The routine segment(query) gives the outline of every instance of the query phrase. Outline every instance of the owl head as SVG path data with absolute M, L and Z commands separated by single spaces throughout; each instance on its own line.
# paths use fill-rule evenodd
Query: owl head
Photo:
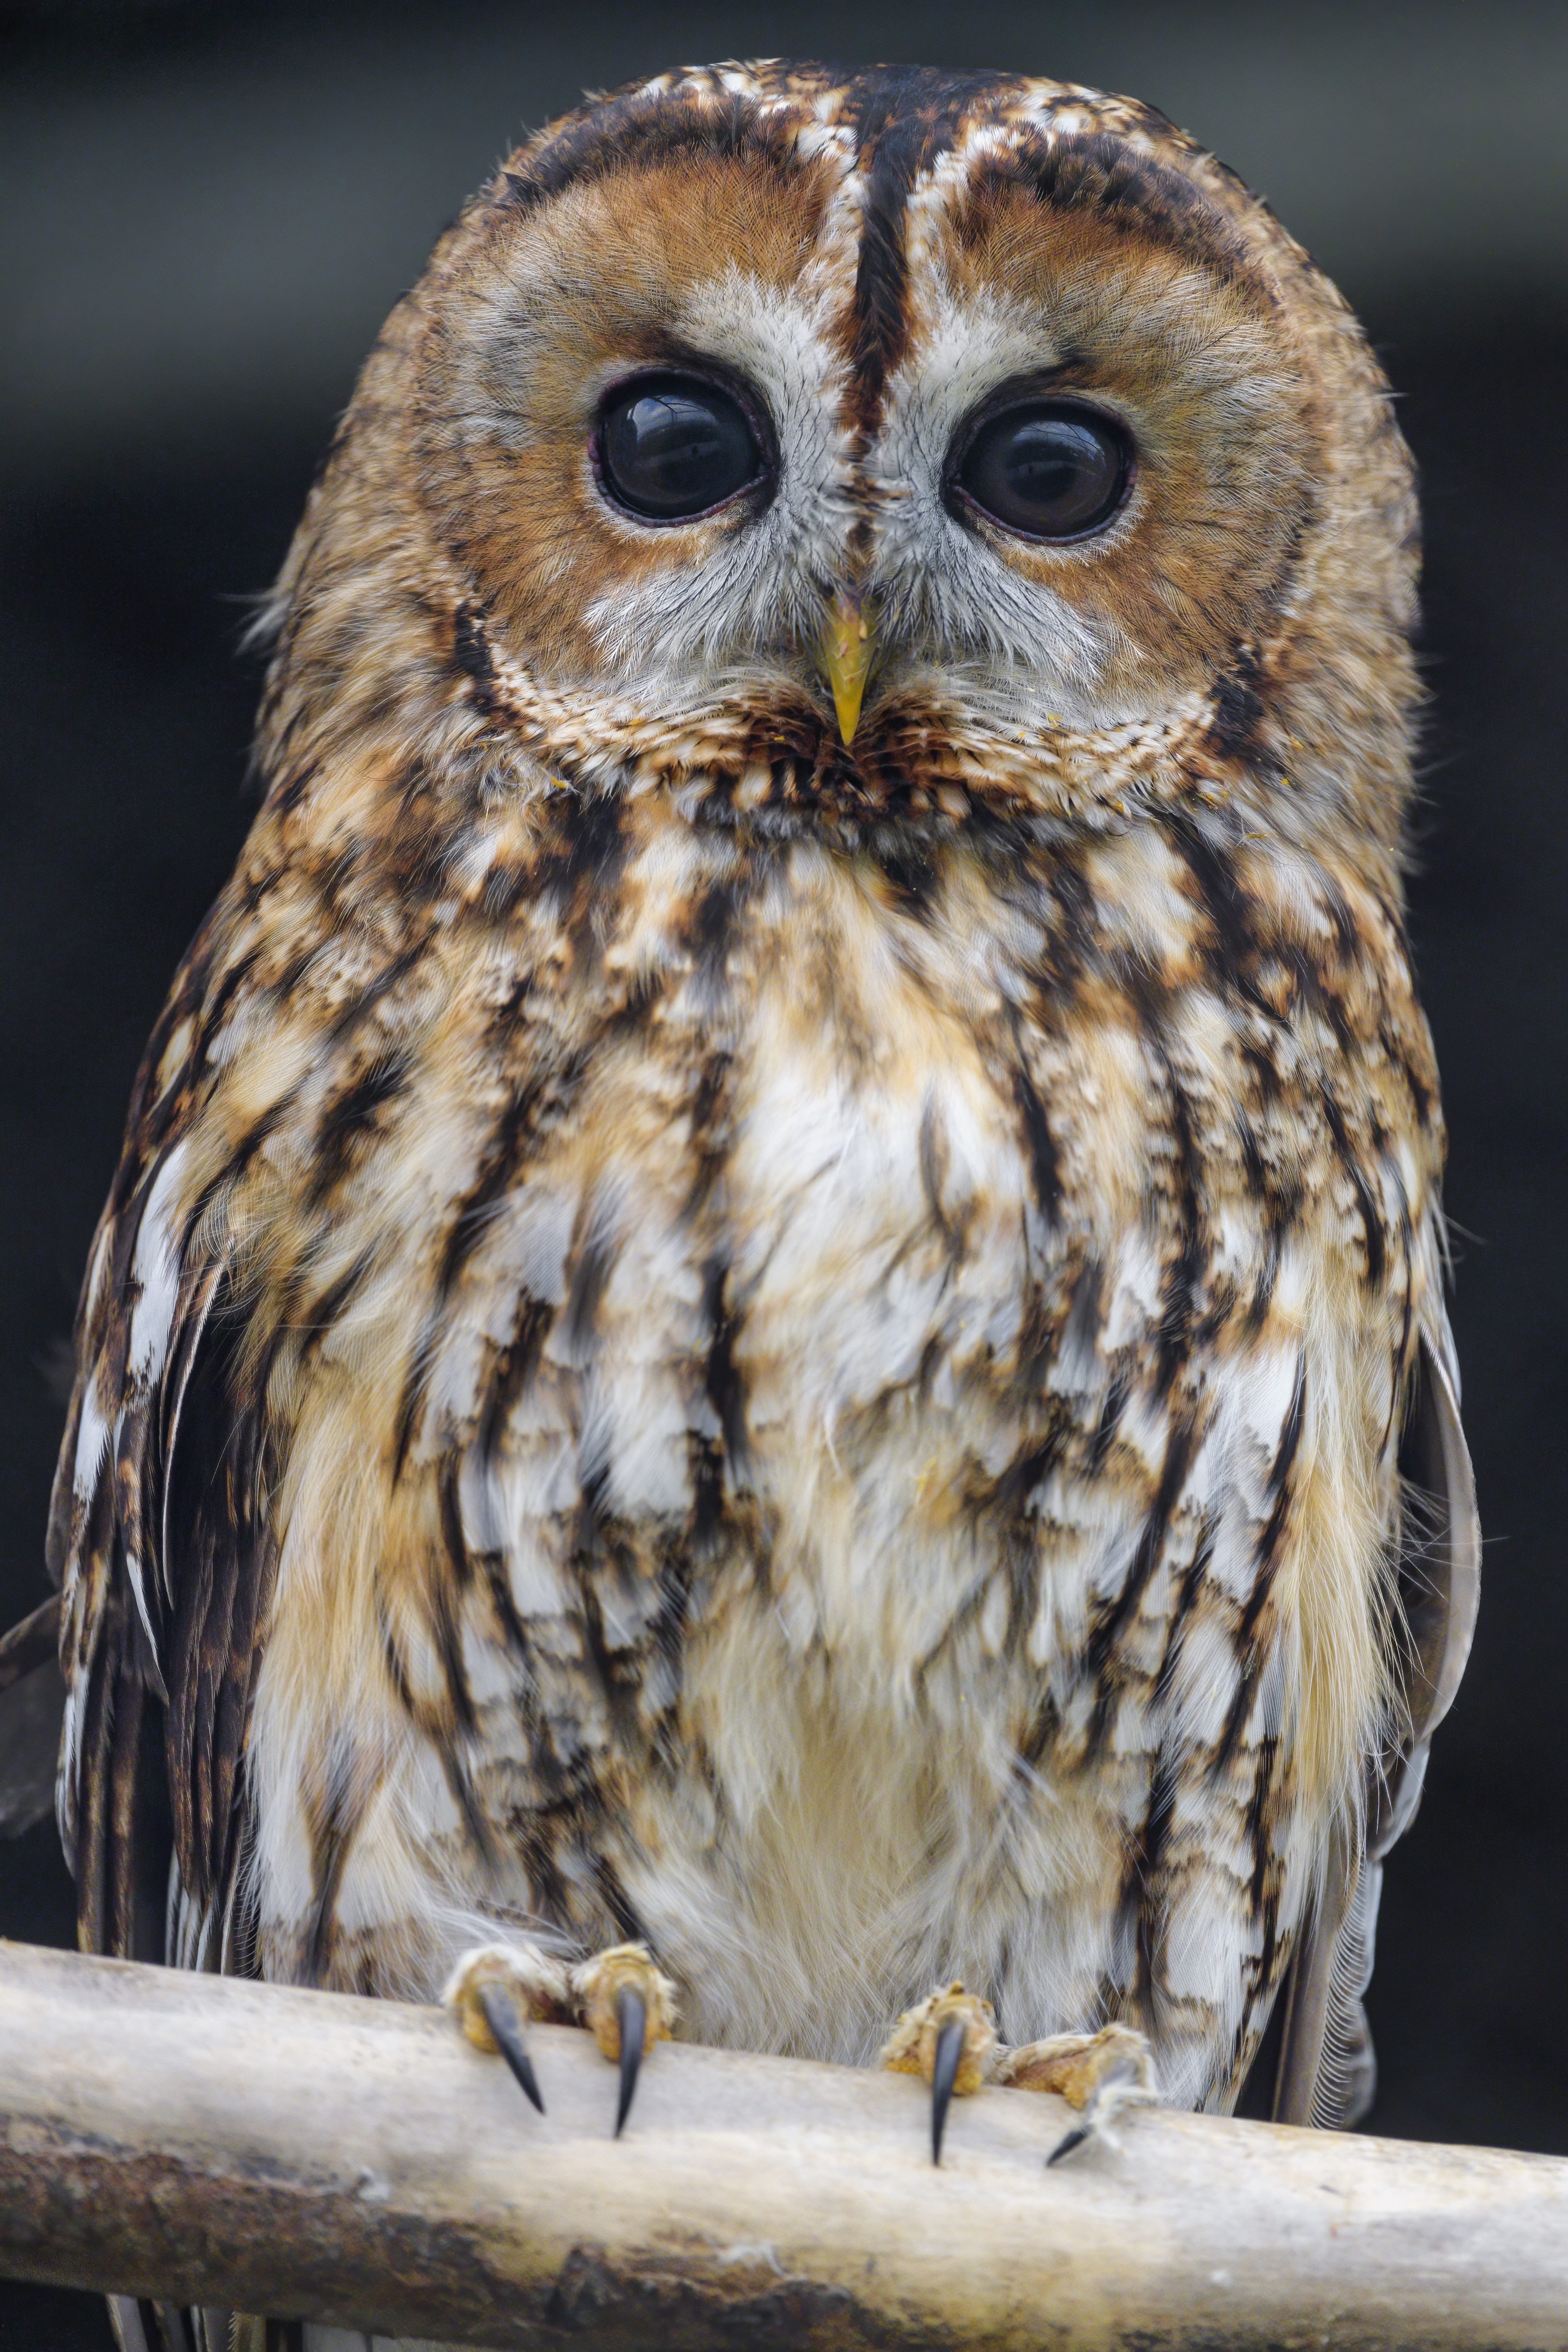
M 1410 471 L 1383 380 L 1346 306 L 1259 201 L 1153 110 L 1073 86 L 1014 77 L 775 63 L 675 72 L 586 105 L 520 149 L 456 222 L 374 352 L 276 597 L 280 642 L 266 730 L 285 768 L 353 740 L 444 743 L 478 775 L 602 791 L 674 790 L 721 811 L 962 819 L 977 803 L 1017 805 L 1049 822 L 1121 823 L 1138 797 L 1247 793 L 1394 832 L 1406 786 L 1415 525 Z

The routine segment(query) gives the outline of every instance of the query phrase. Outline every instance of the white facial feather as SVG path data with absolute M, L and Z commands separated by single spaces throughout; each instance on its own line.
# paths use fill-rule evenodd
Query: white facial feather
M 945 494 L 952 458 L 968 419 L 1006 383 L 1052 369 L 1061 356 L 1049 320 L 1026 315 L 1022 306 L 988 294 L 963 304 L 952 294 L 935 267 L 923 288 L 915 348 L 889 385 L 886 424 L 871 465 L 880 499 L 871 583 L 881 630 L 910 663 L 942 687 L 983 695 L 989 708 L 1037 723 L 1047 709 L 1087 726 L 1133 714 L 1108 711 L 1095 698 L 1108 648 L 1107 635 L 1062 598 L 1008 564 L 1005 555 L 952 511 Z M 1077 549 L 1061 551 L 1068 565 L 1086 560 Z
M 585 617 L 620 689 L 678 710 L 732 685 L 760 661 L 767 672 L 795 643 L 811 641 L 819 626 L 825 591 L 842 565 L 855 515 L 847 496 L 851 442 L 839 418 L 847 369 L 833 338 L 832 287 L 820 262 L 783 296 L 734 267 L 693 291 L 674 325 L 683 342 L 753 385 L 766 402 L 779 453 L 778 490 L 761 514 L 740 529 L 689 526 L 689 535 L 704 551 L 691 564 L 666 568 L 639 588 L 618 584 L 589 605 Z M 617 517 L 618 528 L 634 535 L 645 527 Z

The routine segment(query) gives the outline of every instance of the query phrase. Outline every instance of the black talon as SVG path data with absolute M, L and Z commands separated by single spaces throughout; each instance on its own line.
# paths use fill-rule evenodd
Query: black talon
M 1058 2144 L 1047 2159 L 1047 2168 L 1053 2166 L 1086 2141 L 1090 2136 L 1088 2126 L 1078 2126 L 1069 2130 Z
M 616 2010 L 620 2042 L 619 2068 L 620 2084 L 615 2135 L 618 2138 L 633 2103 L 643 2053 L 647 2014 L 644 1996 L 631 1985 L 624 1985 L 616 1995 Z
M 479 1998 L 487 2023 L 500 2053 L 521 2089 L 542 2116 L 546 2111 L 512 2001 L 500 1983 L 489 1982 L 479 1986 Z
M 938 2029 L 932 2075 L 932 2165 L 940 2165 L 945 2123 L 964 2045 L 964 2021 L 952 2016 Z

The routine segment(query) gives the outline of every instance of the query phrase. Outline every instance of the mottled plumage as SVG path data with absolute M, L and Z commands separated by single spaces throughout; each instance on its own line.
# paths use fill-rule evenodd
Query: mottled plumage
M 516 1932 L 573 1955 L 646 1936 L 699 2039 L 864 2060 L 900 2009 L 954 1975 L 990 2000 L 1010 2042 L 1124 2020 L 1150 2035 L 1166 2097 L 1228 2107 L 1293 1966 L 1280 2111 L 1331 2118 L 1347 2098 L 1321 2061 L 1325 2011 L 1350 2062 L 1381 1845 L 1401 1822 L 1468 1642 L 1475 1545 L 1443 1300 L 1438 1087 L 1403 927 L 1416 509 L 1385 385 L 1347 308 L 1261 205 L 1156 113 L 1068 86 L 997 77 L 764 67 L 678 74 L 589 106 L 519 152 L 450 229 L 371 356 L 273 599 L 259 818 L 152 1041 L 88 1280 L 54 1536 L 68 1597 L 62 1814 L 89 1947 L 365 1990 L 433 1995 L 463 1945 Z M 589 447 L 606 384 L 670 364 L 721 370 L 766 409 L 777 488 L 672 530 L 640 526 L 604 496 Z M 1121 420 L 1138 456 L 1126 506 L 1096 539 L 1045 546 L 954 509 L 947 455 L 965 418 L 1011 383 L 1065 389 Z M 875 613 L 877 659 L 854 740 L 842 742 L 814 649 L 835 596 Z M 1436 1499 L 1415 1541 L 1399 1454 Z

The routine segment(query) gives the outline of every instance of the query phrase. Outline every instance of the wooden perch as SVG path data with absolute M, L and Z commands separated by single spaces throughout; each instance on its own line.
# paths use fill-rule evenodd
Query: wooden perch
M 611 2139 L 616 2079 L 583 2032 L 537 2027 L 530 2042 L 549 2112 L 540 2119 L 500 2062 L 474 2052 L 442 2011 L 0 1946 L 0 2269 L 27 2278 L 504 2347 L 542 2346 L 569 2333 L 587 2347 L 789 2346 L 1163 2347 L 1568 2347 L 1568 2160 L 1351 2137 L 1145 2110 L 1119 2124 L 1119 2148 L 1092 2147 L 1048 2173 L 1044 2160 L 1068 2117 L 1057 2099 L 994 2088 L 954 2105 L 942 2170 L 931 2168 L 924 2089 L 905 2078 L 672 2044 L 654 2051 L 624 2138 Z

